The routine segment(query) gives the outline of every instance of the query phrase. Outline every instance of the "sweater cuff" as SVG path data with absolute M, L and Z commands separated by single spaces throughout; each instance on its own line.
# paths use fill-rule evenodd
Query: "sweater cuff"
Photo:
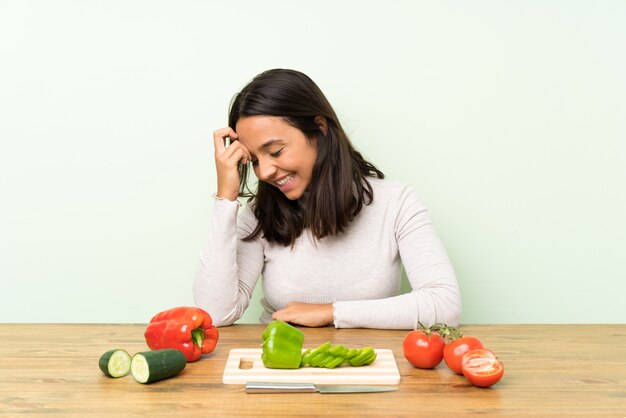
M 227 202 L 234 203 L 238 205 L 238 207 L 240 207 L 242 206 L 240 202 L 237 200 L 232 201 L 223 197 L 220 197 L 215 194 L 217 193 L 213 193 L 212 196 L 216 201 L 222 201 Z

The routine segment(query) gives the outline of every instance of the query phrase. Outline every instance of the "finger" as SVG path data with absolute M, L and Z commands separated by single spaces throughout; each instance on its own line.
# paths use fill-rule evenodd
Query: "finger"
M 252 160 L 251 153 L 245 145 L 239 141 L 234 141 L 230 146 L 226 148 L 222 155 L 224 157 L 230 159 L 236 155 L 237 157 L 237 161 L 241 161 L 243 165 L 247 163 L 247 162 Z
M 231 127 L 227 127 L 214 131 L 213 135 L 215 151 L 219 154 L 223 153 L 226 148 L 225 141 L 226 138 L 236 139 L 239 137 Z
M 277 320 L 281 320 L 287 322 L 291 319 L 289 313 L 286 308 L 284 308 L 274 312 L 272 315 L 272 319 Z
M 252 156 L 249 150 L 243 143 L 238 140 L 235 140 L 227 147 L 225 152 L 223 153 L 226 155 L 232 155 L 227 152 L 232 148 L 233 151 L 238 150 L 240 150 L 242 154 L 241 162 L 245 164 L 248 161 L 252 161 Z
M 241 146 L 244 152 L 246 160 L 248 161 L 252 161 L 252 155 L 248 147 L 241 142 L 239 141 L 237 141 Z
M 234 163 L 244 160 L 246 156 L 246 153 L 242 146 L 238 141 L 234 141 L 231 145 L 227 147 L 219 157 L 223 159 L 226 159 Z

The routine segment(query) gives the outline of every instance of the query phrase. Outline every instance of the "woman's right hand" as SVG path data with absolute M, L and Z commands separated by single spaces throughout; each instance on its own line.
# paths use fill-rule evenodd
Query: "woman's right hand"
M 217 178 L 217 191 L 216 196 L 227 199 L 232 201 L 236 200 L 239 194 L 240 178 L 238 168 L 239 162 L 245 164 L 252 159 L 249 150 L 238 139 L 237 133 L 231 127 L 227 127 L 215 131 L 213 135 L 214 139 L 215 155 Z M 226 148 L 226 138 L 230 138 L 231 144 Z

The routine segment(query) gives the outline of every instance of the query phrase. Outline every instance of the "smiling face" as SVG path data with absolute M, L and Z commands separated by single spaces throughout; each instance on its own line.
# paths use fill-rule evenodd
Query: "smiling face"
M 303 132 L 289 124 L 282 117 L 268 116 L 250 116 L 240 118 L 237 123 L 235 129 L 239 137 L 239 141 L 248 148 L 252 156 L 254 172 L 259 180 L 270 184 L 278 188 L 289 200 L 296 200 L 302 196 L 310 184 L 314 166 L 317 156 L 317 143 L 315 139 L 309 140 Z

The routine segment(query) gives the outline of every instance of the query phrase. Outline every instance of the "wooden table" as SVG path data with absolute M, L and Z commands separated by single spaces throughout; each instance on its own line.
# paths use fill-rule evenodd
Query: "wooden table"
M 443 363 L 434 370 L 415 370 L 402 355 L 402 342 L 407 331 L 320 328 L 316 329 L 305 328 L 305 346 L 313 346 L 328 341 L 349 346 L 371 345 L 393 350 L 402 379 L 397 391 L 388 393 L 324 395 L 318 394 L 245 394 L 241 385 L 222 385 L 222 375 L 229 351 L 234 348 L 258 347 L 264 325 L 237 325 L 220 329 L 221 337 L 215 353 L 189 365 L 179 376 L 149 385 L 138 384 L 130 375 L 117 379 L 106 378 L 98 369 L 98 357 L 111 348 L 123 348 L 132 353 L 147 350 L 143 337 L 144 324 L 0 324 L 0 416 L 90 417 L 177 416 L 257 416 L 270 417 L 286 415 L 343 416 L 577 416 L 584 417 L 603 416 L 626 417 L 626 325 L 468 325 L 461 327 L 465 334 L 478 336 L 486 346 L 494 350 L 505 364 L 505 378 L 494 387 L 483 389 L 471 386 L 462 376 L 454 375 Z

